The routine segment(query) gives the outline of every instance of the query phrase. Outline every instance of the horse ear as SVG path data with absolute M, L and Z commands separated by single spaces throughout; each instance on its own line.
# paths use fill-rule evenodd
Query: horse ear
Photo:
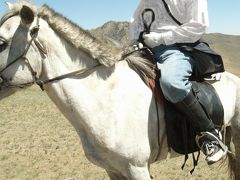
M 20 11 L 20 16 L 23 23 L 29 25 L 27 24 L 31 24 L 34 20 L 34 13 L 32 9 L 27 6 L 23 5 L 22 9 Z
M 9 2 L 5 2 L 10 10 L 13 8 L 13 4 Z

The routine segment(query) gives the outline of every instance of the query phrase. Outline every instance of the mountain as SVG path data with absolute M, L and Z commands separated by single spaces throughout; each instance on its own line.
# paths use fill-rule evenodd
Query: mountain
M 203 39 L 217 52 L 222 55 L 223 59 L 224 59 L 225 69 L 230 72 L 231 72 L 236 75 L 240 76 L 240 36 L 228 35 L 221 34 L 217 33 L 212 33 L 214 34 L 208 34 L 204 35 Z M 109 21 L 102 26 L 95 29 L 90 30 L 90 31 L 93 35 L 94 36 L 99 39 L 105 43 L 113 43 L 118 46 L 121 47 L 128 45 L 130 43 L 128 29 L 129 31 L 129 23 L 127 22 L 121 22 Z
M 91 34 L 102 41 L 106 43 L 113 42 L 119 45 L 120 46 L 124 46 L 128 44 L 129 44 L 130 41 L 128 32 L 129 28 L 129 23 L 127 22 L 121 22 L 109 21 L 102 26 L 95 29 L 90 30 Z

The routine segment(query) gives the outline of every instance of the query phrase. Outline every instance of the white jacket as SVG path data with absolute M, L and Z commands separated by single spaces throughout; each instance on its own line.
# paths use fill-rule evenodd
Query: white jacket
M 207 0 L 165 0 L 168 5 L 171 12 L 176 19 L 184 25 L 180 26 L 176 24 L 168 14 L 163 4 L 162 0 L 141 0 L 141 1 L 132 18 L 130 22 L 130 35 L 132 42 L 136 42 L 139 38 L 139 34 L 144 30 L 142 18 L 142 13 L 145 8 L 150 8 L 154 11 L 155 15 L 155 20 L 151 27 L 151 32 L 160 33 L 162 40 L 161 42 L 166 45 L 177 43 L 191 43 L 195 42 L 201 38 L 204 33 L 205 33 L 209 23 L 208 17 Z M 146 14 L 147 19 L 150 23 L 150 14 Z

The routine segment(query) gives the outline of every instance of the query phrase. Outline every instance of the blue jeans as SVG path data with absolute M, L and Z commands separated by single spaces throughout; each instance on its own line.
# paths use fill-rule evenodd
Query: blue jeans
M 157 65 L 161 72 L 160 83 L 162 90 L 164 95 L 167 100 L 173 103 L 177 103 L 183 100 L 191 90 L 192 85 L 189 79 L 192 74 L 193 69 L 194 65 L 194 61 L 193 60 L 188 54 L 182 53 L 176 45 L 171 45 L 167 46 L 163 45 L 161 45 L 152 49 Z

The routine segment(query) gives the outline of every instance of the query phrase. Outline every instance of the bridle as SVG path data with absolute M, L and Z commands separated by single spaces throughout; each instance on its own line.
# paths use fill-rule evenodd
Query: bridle
M 55 81 L 63 80 L 63 79 L 75 76 L 81 75 L 87 73 L 92 70 L 99 66 L 103 66 L 100 63 L 92 67 L 87 68 L 75 71 L 58 76 L 50 79 L 42 80 L 37 77 L 37 73 L 31 65 L 27 57 L 26 56 L 30 48 L 33 43 L 35 44 L 43 60 L 46 58 L 47 52 L 43 45 L 39 42 L 37 38 L 40 27 L 39 22 L 39 16 L 37 16 L 37 22 L 35 26 L 30 30 L 30 34 L 31 38 L 28 42 L 25 49 L 23 53 L 14 60 L 8 64 L 0 72 L 0 79 L 2 86 L 9 88 L 23 88 L 30 85 L 37 84 L 44 92 L 44 85 Z M 10 85 L 7 79 L 2 76 L 2 73 L 10 67 L 17 62 L 19 62 L 22 58 L 28 66 L 32 75 L 33 79 L 33 81 L 31 82 L 14 85 Z M 9 16 L 11 17 L 15 16 L 13 15 L 14 16 Z M 14 14 L 17 15 L 19 14 Z M 5 21 L 7 20 L 6 18 Z
M 30 63 L 27 57 L 26 56 L 32 44 L 34 43 L 39 51 L 43 59 L 44 58 L 45 58 L 47 53 L 45 49 L 41 43 L 39 42 L 37 38 L 39 30 L 39 17 L 37 17 L 37 24 L 30 30 L 30 34 L 31 38 L 28 42 L 25 49 L 23 53 L 11 62 L 10 63 L 6 65 L 7 66 L 0 71 L 0 76 L 1 80 L 5 87 L 12 88 L 16 87 L 20 88 L 24 88 L 26 86 L 32 85 L 36 83 L 38 80 L 37 73 L 33 68 Z M 24 83 L 16 85 L 11 85 L 9 84 L 7 79 L 5 79 L 2 75 L 2 73 L 21 59 L 23 59 L 28 66 L 33 77 L 33 81 L 28 83 Z M 7 20 L 6 18 L 5 22 Z M 14 16 L 9 16 L 12 17 Z

